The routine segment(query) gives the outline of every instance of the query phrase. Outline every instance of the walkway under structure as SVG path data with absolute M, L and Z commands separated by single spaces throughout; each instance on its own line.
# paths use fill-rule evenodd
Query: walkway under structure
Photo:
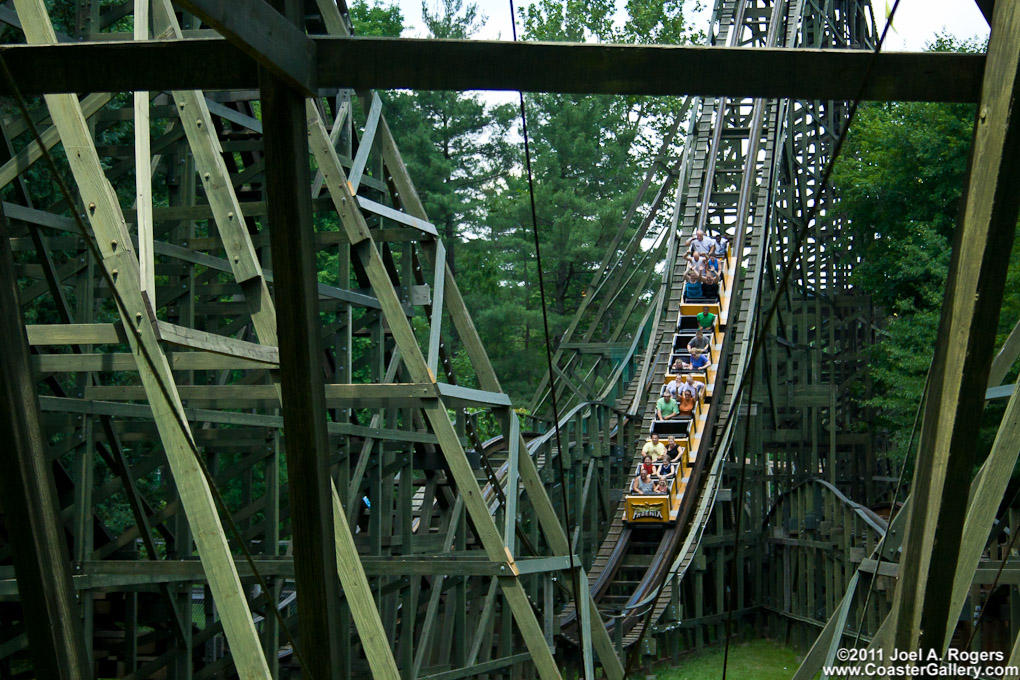
M 1016 101 L 1020 8 L 998 1 L 988 55 L 869 55 L 877 40 L 872 7 L 865 0 L 717 0 L 705 48 L 513 44 L 354 38 L 342 1 L 181 0 L 137 0 L 113 7 L 77 2 L 77 36 L 57 35 L 43 0 L 17 0 L 0 17 L 26 39 L 0 53 L 0 91 L 12 101 L 3 119 L 0 320 L 5 345 L 0 366 L 0 677 L 461 678 L 475 675 L 559 678 L 564 670 L 619 679 L 640 660 L 720 641 L 730 623 L 814 643 L 799 676 L 811 677 L 850 634 L 886 648 L 947 645 L 972 586 L 989 575 L 981 561 L 1016 457 L 1013 397 L 992 454 L 969 486 L 970 449 L 986 386 L 1001 383 L 1020 345 L 1010 341 L 992 362 L 995 328 L 1018 209 Z M 621 261 L 606 258 L 531 405 L 540 414 L 552 389 L 561 396 L 559 445 L 547 419 L 518 417 L 494 373 L 373 87 L 639 93 L 687 96 L 673 134 L 683 141 L 683 156 L 672 158 L 668 139 L 618 237 L 640 224 Z M 890 474 L 877 463 L 878 443 L 847 389 L 859 379 L 878 313 L 847 284 L 854 253 L 831 247 L 840 224 L 834 196 L 819 187 L 853 98 L 979 102 L 972 170 L 926 409 L 913 494 L 890 528 L 867 507 L 883 500 Z M 662 384 L 678 308 L 682 241 L 702 226 L 730 234 L 739 263 L 719 369 L 726 388 L 712 394 L 706 432 L 676 523 L 666 529 L 633 531 L 621 522 L 619 496 L 648 423 L 648 401 Z M 68 196 L 53 185 L 46 149 L 67 163 Z M 113 36 L 104 28 L 133 11 L 136 33 Z M 315 231 L 316 213 L 339 215 L 340 231 Z M 32 204 L 29 186 L 54 186 L 47 205 Z M 872 580 L 880 593 L 862 624 L 859 612 Z M 16 91 L 46 101 L 19 116 Z M 484 442 L 479 417 L 496 422 L 502 435 Z M 449 360 L 461 347 L 471 361 L 466 374 Z

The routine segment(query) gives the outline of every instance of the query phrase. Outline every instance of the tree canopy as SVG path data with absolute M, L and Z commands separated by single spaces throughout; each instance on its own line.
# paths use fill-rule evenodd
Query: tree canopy
M 527 177 L 525 173 L 519 107 L 512 97 L 457 92 L 387 92 L 387 117 L 431 219 L 442 232 L 450 261 L 500 379 L 517 404 L 525 402 L 545 372 L 544 341 Z M 567 326 L 635 195 L 663 131 L 673 120 L 679 101 L 652 98 L 542 94 L 525 97 L 533 166 L 537 219 L 553 345 Z M 629 0 L 622 18 L 612 1 L 544 0 L 517 10 L 522 40 L 686 43 L 701 38 L 687 27 L 683 1 Z M 440 0 L 437 4 L 423 2 L 422 15 L 430 38 L 472 38 L 482 21 L 476 6 L 463 0 Z M 360 1 L 350 7 L 359 34 L 399 35 L 404 25 L 397 8 Z
M 869 403 L 875 408 L 877 425 L 889 434 L 893 459 L 902 460 L 908 456 L 908 443 L 936 342 L 953 239 L 959 214 L 974 121 L 974 105 L 894 102 L 862 104 L 833 177 L 842 210 L 849 219 L 843 235 L 844 246 L 851 246 L 857 260 L 851 280 L 885 310 L 886 322 L 870 355 L 870 370 L 875 392 Z M 999 345 L 1020 316 L 1020 258 L 1014 253 L 1001 314 Z M 987 452 L 1005 404 L 989 401 L 979 447 Z M 939 35 L 928 48 L 937 51 L 977 51 L 980 46 Z

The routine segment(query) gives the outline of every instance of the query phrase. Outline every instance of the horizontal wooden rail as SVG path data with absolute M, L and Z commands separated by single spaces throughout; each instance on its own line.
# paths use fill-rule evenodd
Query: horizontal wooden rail
M 314 36 L 316 57 L 315 78 L 320 88 L 404 88 L 430 90 L 520 90 L 536 92 L 774 97 L 814 100 L 848 100 L 860 94 L 867 100 L 976 101 L 984 68 L 984 55 L 949 53 L 884 53 L 876 56 L 865 50 L 837 50 L 555 43 Z M 222 37 L 175 40 L 122 41 L 5 46 L 0 50 L 19 88 L 26 94 L 182 89 L 245 89 L 259 86 L 255 61 Z M 2 84 L 0 94 L 10 94 Z

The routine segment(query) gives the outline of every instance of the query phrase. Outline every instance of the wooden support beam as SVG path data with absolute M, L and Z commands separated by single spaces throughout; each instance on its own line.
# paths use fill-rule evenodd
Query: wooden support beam
M 443 318 L 446 256 L 446 250 L 441 241 L 436 240 L 436 249 L 434 285 L 432 299 L 432 312 L 430 322 L 430 327 L 427 362 L 429 369 L 434 375 L 438 373 L 439 356 L 442 333 L 442 322 Z
M 38 354 L 30 357 L 33 368 L 41 373 L 100 372 L 129 371 L 137 371 L 137 360 L 131 354 L 126 353 L 85 353 Z M 226 370 L 230 369 L 251 370 L 272 369 L 277 368 L 277 364 L 267 364 L 261 361 L 205 352 L 177 352 L 165 354 L 172 370 Z
M 351 193 L 357 195 L 366 167 L 370 153 L 374 145 L 375 137 L 382 111 L 382 103 L 377 94 L 373 93 L 369 96 L 369 104 L 366 122 L 362 134 L 359 147 L 352 164 L 348 181 Z
M 351 243 L 352 255 L 358 258 L 382 307 L 382 311 L 411 378 L 417 382 L 436 382 L 435 376 L 429 368 L 413 330 L 405 315 L 385 265 L 351 193 L 349 184 L 329 139 L 328 133 L 316 107 L 309 102 L 307 109 L 308 133 L 316 160 L 326 179 L 326 184 Z M 506 549 L 482 495 L 445 405 L 441 403 L 423 409 L 439 441 L 440 447 L 482 544 L 490 560 L 502 560 L 506 554 Z M 500 577 L 500 583 L 515 620 L 541 677 L 547 680 L 560 678 L 560 673 L 522 586 L 516 576 Z
M 179 4 L 211 26 L 246 54 L 293 88 L 308 96 L 315 96 L 317 90 L 315 82 L 315 66 L 316 52 L 315 45 L 304 32 L 278 12 L 264 0 L 232 0 L 228 3 L 221 0 L 175 0 Z
M 482 389 L 496 393 L 503 392 L 500 383 L 468 310 L 451 269 L 447 263 L 445 291 L 447 310 L 464 345 Z M 519 455 L 519 475 L 540 525 L 555 555 L 570 555 L 569 540 L 542 482 L 534 462 L 529 455 Z M 385 165 L 390 172 L 404 208 L 409 214 L 424 220 L 429 219 L 384 117 L 380 123 L 381 143 Z M 588 591 L 591 609 L 597 615 L 593 617 L 592 634 L 593 644 L 609 680 L 623 680 L 624 669 L 592 596 Z M 425 242 L 423 249 L 434 265 L 436 261 L 435 242 Z M 566 578 L 567 587 L 572 591 L 571 578 Z M 522 438 L 518 444 L 526 451 L 526 444 Z M 517 418 L 516 413 L 511 410 L 510 418 Z
M 968 487 L 959 481 L 970 477 L 976 451 L 973 445 L 980 425 L 1007 270 L 1020 203 L 1014 180 L 1020 171 L 1020 112 L 1015 108 L 1020 91 L 1020 5 L 999 1 L 996 6 L 961 218 L 956 234 L 939 335 L 944 341 L 937 345 L 921 430 L 900 579 L 893 605 L 895 635 L 887 646 L 902 649 L 944 648 L 948 628 L 955 625 L 951 604 L 954 582 L 960 565 Z
M 988 388 L 994 388 L 1000 385 L 1020 354 L 1020 321 L 1014 327 L 993 360 L 989 375 Z
M 42 143 L 34 139 L 19 151 L 15 156 L 0 167 L 0 188 L 5 187 L 29 167 L 42 158 L 43 148 L 50 149 L 59 141 L 59 135 L 56 127 L 50 127 L 41 131 L 40 136 Z M 105 93 L 98 93 L 87 96 L 81 103 L 85 117 L 90 118 L 101 109 L 112 99 L 112 95 Z M 13 219 L 18 219 L 18 213 L 12 213 L 8 216 Z
M 334 520 L 335 557 L 336 569 L 346 597 L 374 678 L 378 680 L 399 680 L 400 674 L 379 615 L 378 606 L 372 596 L 369 583 L 336 489 L 330 478 L 332 511 Z M 361 502 L 356 497 L 352 502 Z
M 514 555 L 516 552 L 516 531 L 519 490 L 519 462 L 522 439 L 520 435 L 520 422 L 515 412 L 508 409 L 509 419 L 509 430 L 507 468 L 507 477 L 505 493 L 506 500 L 504 510 L 504 544 Z M 442 261 L 445 266 L 445 257 Z
M 351 384 L 343 383 L 324 385 L 323 393 L 328 406 L 332 408 L 372 408 L 419 407 L 435 404 L 440 396 L 434 383 L 392 383 L 388 384 L 366 383 Z M 177 389 L 183 399 L 199 402 L 206 401 L 227 404 L 274 407 L 280 404 L 279 392 L 275 385 L 184 385 Z M 114 385 L 100 385 L 86 387 L 85 398 L 108 401 L 139 400 L 147 399 L 143 388 L 136 386 Z
M 92 677 L 78 608 L 74 597 L 63 525 L 59 517 L 56 492 L 44 441 L 34 377 L 29 364 L 29 351 L 18 299 L 18 287 L 5 216 L 0 212 L 0 343 L 4 349 L 0 354 L 0 468 L 0 504 L 5 515 L 21 597 L 35 676 L 62 680 L 86 680 Z
M 158 426 L 166 454 L 218 607 L 238 672 L 245 678 L 270 678 L 269 671 L 218 515 L 211 491 L 201 469 L 173 377 L 149 319 L 150 307 L 144 302 L 140 285 L 140 269 L 117 197 L 105 175 L 77 95 L 47 95 L 46 103 L 63 145 L 102 258 L 100 264 L 114 281 L 119 301 L 118 310 L 130 344 Z M 56 38 L 43 0 L 17 0 L 16 7 L 29 43 L 56 44 Z
M 154 272 L 155 261 L 153 249 L 153 213 L 151 171 L 149 95 L 148 91 L 135 91 L 134 96 L 135 179 L 136 193 L 137 232 L 142 292 L 151 304 L 155 305 L 156 295 Z M 134 39 L 139 40 L 149 40 L 149 14 L 150 0 L 134 0 Z
M 264 364 L 266 368 L 275 367 L 279 362 L 279 351 L 277 347 L 246 341 L 184 327 L 164 321 L 154 320 L 158 338 L 165 343 L 226 356 L 247 359 Z
M 320 361 L 320 334 L 313 221 L 309 188 L 311 184 L 305 116 L 305 98 L 290 79 L 284 80 L 276 67 L 259 69 L 266 167 L 274 170 L 266 174 L 266 194 L 278 298 L 286 301 L 277 314 L 280 352 L 280 388 L 284 420 L 297 588 L 301 596 L 299 612 L 300 635 L 299 656 L 308 676 L 324 680 L 339 679 L 342 660 L 339 644 L 342 635 L 338 606 L 340 599 L 338 572 L 340 558 L 352 559 L 342 548 L 354 546 L 344 515 L 335 508 L 340 504 L 331 480 L 323 373 Z M 302 10 L 295 1 L 280 1 L 295 32 L 303 23 Z M 349 545 L 337 546 L 336 535 L 348 540 Z M 260 0 L 253 0 L 269 10 Z
M 325 88 L 403 88 L 433 90 L 518 90 L 536 92 L 722 96 L 846 100 L 854 98 L 870 64 L 874 64 L 862 94 L 866 101 L 977 101 L 984 62 L 983 55 L 940 53 L 883 53 L 874 58 L 868 51 L 670 46 L 398 39 L 367 37 L 315 37 L 318 86 Z M 188 39 L 175 41 L 77 43 L 46 46 L 5 46 L 3 54 L 17 83 L 26 94 L 181 89 L 251 89 L 258 83 L 255 66 L 237 47 L 222 39 Z
M 970 485 L 970 495 L 959 549 L 958 564 L 952 588 L 950 611 L 950 621 L 958 621 L 965 602 L 998 512 L 1013 470 L 1020 455 L 1020 392 L 1014 392 L 1006 408 L 990 452 Z M 950 623 L 946 628 L 943 648 L 947 648 L 956 627 Z
M 203 92 L 190 89 L 182 89 L 173 93 L 174 101 L 209 202 L 220 239 L 236 281 L 241 285 L 256 333 L 262 345 L 277 346 L 277 321 L 274 306 L 236 195 L 232 186 L 220 143 Z M 153 0 L 153 24 L 156 31 L 180 38 L 181 32 L 169 0 Z

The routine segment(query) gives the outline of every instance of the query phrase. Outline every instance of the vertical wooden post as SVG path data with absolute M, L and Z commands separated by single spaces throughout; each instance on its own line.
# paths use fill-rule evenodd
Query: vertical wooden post
M 0 499 L 8 522 L 9 536 L 34 669 L 36 676 L 61 680 L 86 680 L 91 677 L 78 608 L 75 603 L 64 533 L 57 506 L 57 498 L 42 436 L 38 399 L 29 362 L 27 338 L 18 300 L 17 281 L 5 217 L 0 206 L 0 335 L 4 349 L 0 354 L 0 469 Z
M 1001 304 L 1020 203 L 1014 180 L 1020 170 L 1020 113 L 1015 106 L 1020 89 L 1020 7 L 1015 3 L 996 3 L 971 156 L 971 165 L 953 252 L 939 332 L 944 341 L 937 344 L 919 440 L 919 451 L 911 494 L 912 500 L 894 605 L 895 635 L 886 647 L 904 649 L 933 648 L 943 651 L 947 628 L 954 618 L 951 603 L 954 581 L 964 576 L 957 573 L 969 486 L 958 482 L 971 476 L 976 453 L 973 443 L 979 429 Z
M 339 586 L 336 561 L 324 383 L 320 363 L 318 300 L 315 273 L 315 252 L 311 202 L 308 188 L 311 184 L 304 97 L 265 68 L 259 68 L 266 166 L 271 169 L 266 175 L 267 210 L 275 271 L 276 299 L 283 302 L 277 310 L 282 401 L 294 542 L 295 577 L 301 597 L 299 606 L 300 656 L 308 676 L 320 680 L 339 678 L 340 658 Z M 272 3 L 297 25 L 302 23 L 301 7 L 294 1 Z
M 143 294 L 147 295 L 150 304 L 155 305 L 156 300 L 155 293 L 151 177 L 149 95 L 148 91 L 136 91 L 134 97 L 136 215 L 141 279 L 140 283 Z M 146 41 L 149 37 L 149 0 L 134 0 L 134 39 Z

